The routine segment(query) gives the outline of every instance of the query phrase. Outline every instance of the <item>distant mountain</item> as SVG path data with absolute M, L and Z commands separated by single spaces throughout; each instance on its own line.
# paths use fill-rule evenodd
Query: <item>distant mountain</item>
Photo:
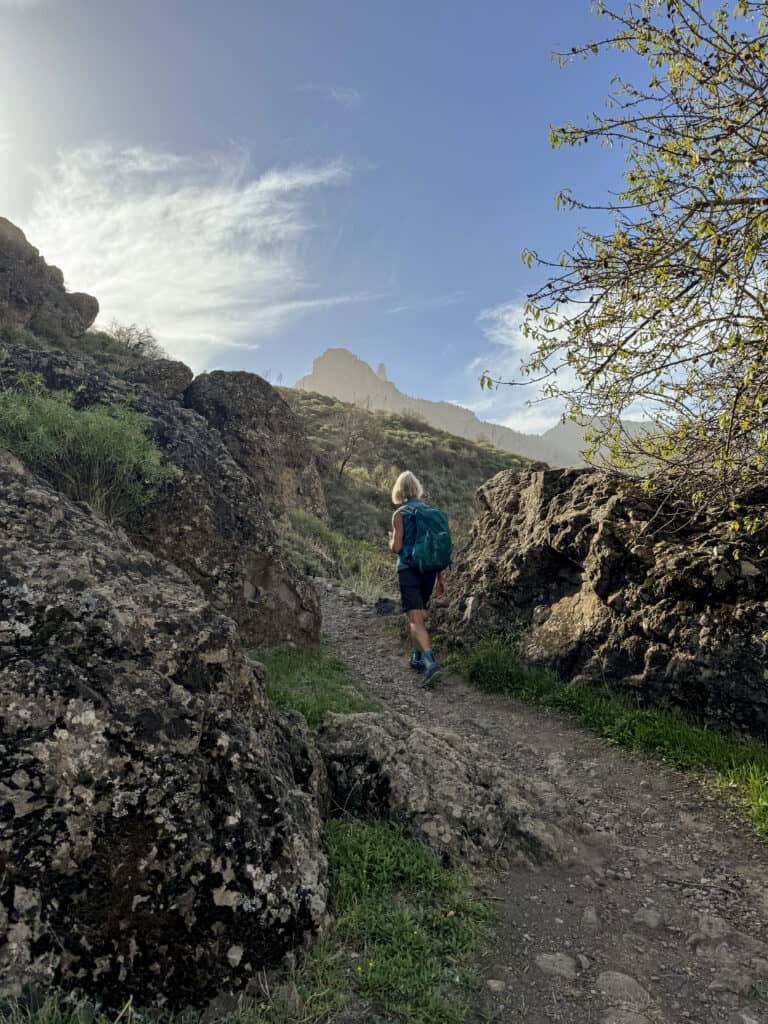
M 470 410 L 450 402 L 425 400 L 406 395 L 387 379 L 385 366 L 380 364 L 377 373 L 365 362 L 345 348 L 330 348 L 314 360 L 312 373 L 300 379 L 295 385 L 297 389 L 317 392 L 348 402 L 391 413 L 416 415 L 432 426 L 471 440 L 485 440 L 498 448 L 558 467 L 585 464 L 580 452 L 584 446 L 584 430 L 573 423 L 559 424 L 541 435 L 522 433 L 500 425 L 481 420 Z

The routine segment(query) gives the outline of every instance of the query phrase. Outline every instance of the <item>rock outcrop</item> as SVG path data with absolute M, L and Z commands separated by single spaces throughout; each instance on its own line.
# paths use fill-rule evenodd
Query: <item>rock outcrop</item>
M 243 658 L 234 623 L 214 611 L 184 573 L 133 547 L 125 536 L 32 477 L 13 457 L 0 452 L 0 991 L 11 996 L 26 986 L 43 993 L 56 984 L 115 1010 L 132 994 L 137 1005 L 177 1009 L 200 1004 L 220 992 L 240 989 L 318 926 L 325 913 L 326 881 L 313 761 L 301 732 L 290 722 L 276 718 L 265 697 L 260 677 Z
M 632 693 L 643 702 L 675 706 L 703 720 L 764 734 L 768 729 L 768 574 L 764 560 L 751 560 L 748 549 L 735 561 L 724 524 L 675 523 L 665 530 L 663 510 L 630 481 L 593 470 L 527 470 L 522 473 L 502 472 L 477 492 L 481 508 L 465 548 L 457 557 L 450 581 L 450 604 L 441 616 L 444 631 L 457 642 L 523 627 L 522 653 L 570 678 L 587 677 Z M 747 542 L 757 555 L 768 539 L 759 536 Z M 755 498 L 768 505 L 768 494 Z
M 385 818 L 403 825 L 417 838 L 435 851 L 447 863 L 485 865 L 496 856 L 515 857 L 535 863 L 556 858 L 565 843 L 557 829 L 544 823 L 535 797 L 521 786 L 509 770 L 467 740 L 440 728 L 424 728 L 405 715 L 367 713 L 351 715 L 327 714 L 315 734 L 316 743 L 325 762 L 331 799 L 336 810 L 364 818 Z
M 315 589 L 286 559 L 279 546 L 268 489 L 262 479 L 260 485 L 237 464 L 219 436 L 198 413 L 162 396 L 161 390 L 122 380 L 85 358 L 62 352 L 32 350 L 0 343 L 0 388 L 14 386 L 20 372 L 41 374 L 48 388 L 72 392 L 77 408 L 104 402 L 127 402 L 150 418 L 153 438 L 177 472 L 160 487 L 154 497 L 126 527 L 135 542 L 184 570 L 218 610 L 236 619 L 244 642 L 255 645 L 267 642 L 316 640 L 321 616 Z
M 27 239 L 21 230 L 0 216 L 0 306 L 3 320 L 14 325 L 25 328 L 47 339 L 56 339 L 62 336 L 79 337 L 95 322 L 99 308 L 98 301 L 90 295 L 66 292 L 62 272 L 54 266 L 49 266 Z
M 205 417 L 211 427 L 216 430 L 238 465 L 258 484 L 261 491 L 275 498 L 278 512 L 290 507 L 300 507 L 318 516 L 327 515 L 323 489 L 315 460 L 295 415 L 285 401 L 269 383 L 253 373 L 216 371 L 199 375 L 185 392 L 185 404 Z

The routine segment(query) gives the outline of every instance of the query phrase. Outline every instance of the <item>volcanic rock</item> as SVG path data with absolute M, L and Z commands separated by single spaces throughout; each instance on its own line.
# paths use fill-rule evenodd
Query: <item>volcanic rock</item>
M 99 308 L 98 301 L 90 295 L 66 292 L 62 273 L 57 267 L 49 266 L 27 239 L 21 230 L 4 218 L 0 217 L 0 310 L 4 321 L 29 330 L 48 339 L 56 339 L 62 336 L 75 337 L 82 335 L 95 321 Z
M 199 375 L 185 392 L 186 405 L 205 417 L 211 427 L 219 433 L 223 442 L 237 463 L 259 486 L 261 490 L 275 498 L 279 508 L 300 507 L 318 516 L 325 516 L 327 512 L 322 484 L 314 458 L 296 417 L 286 402 L 268 382 L 253 373 L 216 371 Z
M 278 542 L 273 507 L 278 498 L 270 495 L 263 476 L 260 485 L 237 464 L 219 436 L 199 414 L 163 397 L 154 388 L 120 379 L 86 357 L 67 352 L 34 350 L 0 342 L 0 388 L 15 386 L 21 372 L 40 374 L 48 388 L 71 392 L 75 406 L 81 409 L 102 402 L 127 404 L 150 417 L 152 437 L 177 472 L 159 487 L 155 496 L 126 526 L 134 542 L 185 570 L 217 609 L 235 619 L 245 642 L 252 645 L 278 641 L 313 641 L 319 635 L 320 613 L 314 587 L 289 563 Z
M 494 856 L 516 856 L 525 861 L 537 863 L 557 857 L 564 841 L 557 828 L 544 823 L 537 797 L 524 790 L 509 770 L 470 741 L 440 728 L 424 728 L 410 718 L 397 713 L 340 715 L 328 713 L 317 730 L 314 738 L 327 767 L 331 803 L 343 812 L 365 818 L 385 818 L 406 826 L 415 837 L 434 850 L 445 862 L 487 864 Z
M 768 574 L 759 552 L 768 542 L 764 531 L 744 543 L 750 549 L 736 561 L 725 523 L 675 520 L 666 525 L 660 499 L 653 500 L 633 481 L 596 470 L 551 470 L 535 468 L 519 473 L 505 470 L 478 490 L 480 510 L 465 548 L 458 555 L 450 578 L 450 605 L 440 613 L 442 630 L 458 642 L 471 642 L 483 636 L 522 630 L 521 653 L 569 678 L 592 678 L 629 692 L 644 702 L 678 707 L 697 718 L 762 734 L 768 729 Z M 755 498 L 768 506 L 768 494 Z
M 174 1009 L 201 1005 L 221 991 L 237 991 L 318 927 L 326 910 L 326 864 L 321 845 L 314 760 L 300 729 L 273 714 L 258 674 L 243 658 L 234 622 L 215 612 L 183 572 L 132 546 L 125 534 L 31 476 L 15 458 L 0 452 L 0 990 L 7 996 L 59 987 L 115 1011 L 132 995 L 136 1005 Z

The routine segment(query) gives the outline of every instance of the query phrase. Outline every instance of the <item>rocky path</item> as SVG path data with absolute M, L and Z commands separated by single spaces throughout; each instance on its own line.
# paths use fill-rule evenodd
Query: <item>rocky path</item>
M 507 698 L 480 694 L 458 678 L 443 675 L 435 691 L 423 690 L 399 651 L 389 620 L 376 617 L 369 607 L 329 586 L 322 600 L 325 637 L 356 674 L 386 706 L 472 738 L 514 768 L 524 782 L 538 791 L 558 825 L 575 838 L 573 860 L 535 870 L 503 863 L 488 892 L 498 912 L 499 926 L 492 946 L 482 957 L 483 986 L 472 1012 L 473 1021 L 582 1024 L 768 1024 L 768 847 L 729 815 L 722 799 L 693 778 L 642 757 L 620 751 L 561 717 Z

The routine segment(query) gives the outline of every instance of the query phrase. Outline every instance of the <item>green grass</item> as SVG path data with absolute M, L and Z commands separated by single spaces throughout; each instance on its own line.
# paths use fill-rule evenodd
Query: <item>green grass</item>
M 287 520 L 282 532 L 282 540 L 298 566 L 310 575 L 322 575 L 337 579 L 356 594 L 370 601 L 382 596 L 394 596 L 396 588 L 395 558 L 388 550 L 383 529 L 378 544 L 348 536 L 334 529 L 322 520 L 301 509 L 288 509 Z
M 332 925 L 309 950 L 288 981 L 293 997 L 287 1005 L 281 988 L 241 1015 L 238 1024 L 314 1024 L 330 1020 L 348 1004 L 367 1006 L 391 1020 L 419 1024 L 463 1024 L 467 999 L 475 983 L 469 964 L 475 950 L 490 932 L 491 915 L 486 905 L 475 899 L 465 878 L 442 867 L 432 853 L 387 822 L 330 821 L 325 833 L 330 875 Z
M 502 638 L 487 638 L 470 651 L 452 655 L 448 662 L 475 686 L 487 692 L 511 694 L 529 703 L 551 707 L 567 714 L 605 738 L 626 749 L 655 755 L 683 769 L 716 773 L 718 785 L 734 793 L 757 832 L 768 837 L 768 743 L 724 734 L 693 723 L 675 711 L 643 707 L 629 698 L 586 683 L 566 683 L 553 673 L 526 663 L 517 655 L 514 641 Z
M 68 1005 L 56 996 L 51 995 L 40 1005 L 33 1008 L 24 1006 L 12 1000 L 5 1004 L 0 1001 L 0 1024 L 82 1024 L 83 1019 L 76 1008 Z M 135 1017 L 130 1001 L 120 1013 L 108 1016 L 100 1013 L 94 1017 L 93 1024 L 131 1024 Z
M 358 953 L 352 972 L 353 987 L 360 1000 L 378 1010 L 399 1014 L 414 1024 L 459 1024 L 463 1021 L 466 991 L 472 980 L 468 965 L 469 956 L 487 931 L 489 916 L 486 907 L 473 900 L 466 882 L 460 876 L 441 867 L 432 853 L 406 836 L 402 830 L 383 822 L 369 823 L 338 821 L 329 823 L 326 833 L 337 933 L 344 944 Z
M 150 419 L 135 410 L 122 406 L 102 404 L 79 410 L 72 407 L 69 393 L 47 390 L 41 378 L 34 374 L 21 373 L 16 388 L 0 391 L 0 445 L 16 455 L 28 468 L 44 477 L 56 488 L 74 500 L 88 503 L 96 514 L 111 520 L 126 519 L 148 500 L 156 484 L 173 471 L 164 463 L 159 448 L 147 437 Z
M 267 693 L 274 704 L 285 710 L 296 710 L 303 714 L 311 728 L 317 727 L 326 711 L 345 714 L 379 709 L 379 705 L 371 698 L 358 691 L 344 662 L 330 654 L 320 645 L 297 648 L 278 648 L 262 658 L 268 673 Z

